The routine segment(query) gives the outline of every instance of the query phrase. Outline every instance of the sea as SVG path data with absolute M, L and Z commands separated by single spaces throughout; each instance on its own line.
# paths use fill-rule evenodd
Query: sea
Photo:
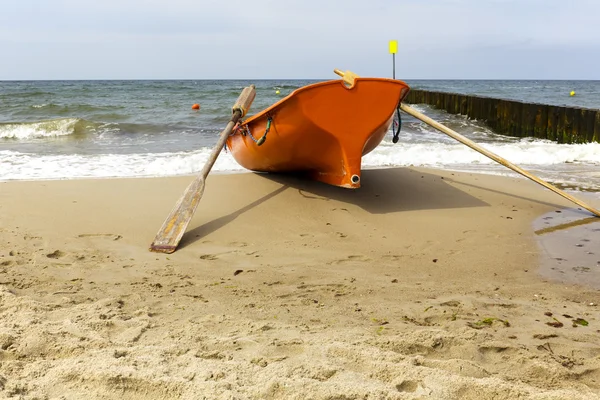
M 256 85 L 257 96 L 250 110 L 250 115 L 269 106 L 296 89 L 320 80 L 138 80 L 116 81 L 89 80 L 85 81 L 0 81 L 0 181 L 75 179 L 88 178 L 173 176 L 194 174 L 201 170 L 221 131 L 229 120 L 232 106 L 242 89 L 250 84 Z M 566 190 L 600 196 L 600 143 L 558 144 L 552 141 L 529 138 L 515 138 L 497 134 L 480 121 L 472 120 L 424 105 L 413 105 L 417 110 L 446 125 L 500 156 Z M 419 166 L 486 174 L 518 176 L 513 172 L 415 119 L 403 113 L 400 141 L 393 145 L 391 130 L 379 147 L 363 158 L 363 168 Z M 411 88 L 461 93 L 547 104 L 600 108 L 600 81 L 470 80 L 405 80 Z M 227 152 L 222 152 L 212 170 L 223 173 L 244 171 Z M 194 103 L 201 105 L 199 110 L 191 109 Z

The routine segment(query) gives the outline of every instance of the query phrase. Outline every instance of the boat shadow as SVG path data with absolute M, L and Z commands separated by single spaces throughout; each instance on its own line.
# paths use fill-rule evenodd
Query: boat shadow
M 372 214 L 382 214 L 405 211 L 460 208 L 479 207 L 489 206 L 489 204 L 467 193 L 448 184 L 443 177 L 403 167 L 363 170 L 361 174 L 361 187 L 357 189 L 350 189 L 328 185 L 323 183 L 306 179 L 302 175 L 286 174 L 256 174 L 262 177 L 297 190 L 304 198 L 323 201 L 333 200 L 355 205 Z
M 266 202 L 289 189 L 295 190 L 305 199 L 309 201 L 335 201 L 355 205 L 372 214 L 382 214 L 406 211 L 479 207 L 489 206 L 489 204 L 467 193 L 448 184 L 447 180 L 437 175 L 430 174 L 408 168 L 397 168 L 362 170 L 362 184 L 360 189 L 349 189 L 330 185 L 308 179 L 300 174 L 253 173 L 256 177 L 276 182 L 280 187 L 235 211 L 229 214 L 205 223 L 192 229 L 185 234 L 179 247 L 183 248 L 192 244 L 213 232 L 231 223 L 242 214 Z
M 554 204 L 452 179 L 404 167 L 395 167 L 391 168 L 363 170 L 361 189 L 349 189 L 333 186 L 307 179 L 299 174 L 254 173 L 256 177 L 279 183 L 281 187 L 229 214 L 200 225 L 186 233 L 179 248 L 187 246 L 230 223 L 244 213 L 266 202 L 289 189 L 296 190 L 305 199 L 312 201 L 335 201 L 355 205 L 372 214 L 383 214 L 407 211 L 485 207 L 490 207 L 489 203 L 485 202 L 461 189 L 454 187 L 454 184 L 492 192 L 551 206 L 557 206 Z

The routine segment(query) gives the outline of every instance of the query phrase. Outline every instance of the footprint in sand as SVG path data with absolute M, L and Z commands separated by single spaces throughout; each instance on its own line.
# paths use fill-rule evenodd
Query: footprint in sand
M 330 199 L 326 197 L 315 195 L 310 195 L 301 189 L 298 189 L 298 193 L 305 198 L 318 200 L 329 201 Z
M 348 258 L 335 260 L 327 264 L 339 264 L 349 262 L 367 262 L 372 260 L 362 255 L 351 255 L 347 257 Z
M 414 393 L 418 389 L 424 385 L 421 381 L 405 380 L 395 386 L 399 393 L 400 392 Z
M 103 238 L 115 241 L 121 239 L 122 237 L 121 235 L 106 233 L 108 234 L 81 234 L 77 236 L 80 238 L 84 238 L 88 237 L 97 238 Z
M 26 234 L 23 236 L 23 240 L 28 243 L 27 244 L 32 246 L 38 248 L 44 247 L 46 243 L 45 242 L 43 238 L 39 236 L 29 235 L 31 234 Z
M 479 346 L 478 351 L 481 356 L 485 359 L 489 358 L 500 361 L 501 359 L 505 358 L 507 354 L 514 354 L 519 350 L 511 346 L 499 345 L 488 345 L 486 346 Z
M 204 254 L 199 257 L 200 259 L 205 260 L 211 261 L 219 259 L 218 258 L 218 256 L 213 254 Z
M 65 253 L 59 250 L 55 250 L 54 252 L 47 254 L 46 255 L 47 258 L 56 259 L 58 259 L 66 255 L 65 254 Z

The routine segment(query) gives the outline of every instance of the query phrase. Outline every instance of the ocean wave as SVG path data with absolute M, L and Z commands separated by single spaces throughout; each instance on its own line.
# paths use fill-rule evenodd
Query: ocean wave
M 34 180 L 57 179 L 91 178 L 132 177 L 150 177 L 188 175 L 198 173 L 209 158 L 212 148 L 203 148 L 192 152 L 138 154 L 66 155 L 37 155 L 5 150 L 0 152 L 0 181 L 13 180 Z M 223 152 L 216 161 L 213 170 L 218 171 L 240 171 L 244 170 L 235 161 L 230 153 Z
M 0 151 L 0 180 L 28 180 L 86 178 L 171 176 L 194 174 L 200 170 L 209 157 L 212 148 L 204 147 L 194 151 L 161 153 L 119 154 L 79 154 L 45 155 L 23 153 L 15 151 Z M 597 171 L 600 164 L 600 144 L 596 143 L 568 145 L 559 145 L 546 141 L 526 139 L 516 143 L 486 144 L 481 146 L 528 170 L 538 172 L 543 179 L 550 179 L 555 182 L 573 182 L 600 190 L 600 176 Z M 363 158 L 363 168 L 398 167 L 420 166 L 488 173 L 510 174 L 509 170 L 477 152 L 459 143 L 420 143 L 402 143 L 394 144 L 387 138 L 382 144 Z M 224 172 L 245 170 L 233 158 L 229 152 L 222 152 L 212 170 Z
M 86 113 L 103 112 L 113 112 L 117 110 L 124 110 L 125 106 L 115 105 L 107 105 L 77 104 L 67 104 L 46 103 L 36 104 L 28 106 L 36 111 L 41 111 L 49 113 L 54 113 L 60 115 L 70 114 L 81 115 Z M 23 115 L 28 111 L 23 110 Z
M 90 134 L 94 135 L 113 134 L 119 134 L 134 135 L 138 134 L 151 135 L 158 135 L 175 130 L 180 131 L 188 127 L 184 125 L 178 126 L 137 123 L 118 122 L 122 117 L 117 114 L 102 115 L 102 119 L 108 122 L 99 122 L 76 118 L 65 118 L 39 121 L 35 122 L 18 122 L 0 123 L 0 139 L 25 141 L 39 139 L 45 139 L 62 137 L 72 135 L 81 136 Z M 221 122 L 219 118 L 217 121 Z
M 9 98 L 15 100 L 13 99 L 22 98 L 26 98 L 42 96 L 47 96 L 54 95 L 54 93 L 53 92 L 45 91 L 18 91 L 20 92 L 0 93 L 0 98 Z
M 76 132 L 77 124 L 82 120 L 75 118 L 65 118 L 61 119 L 57 119 L 34 122 L 6 123 L 0 123 L 0 139 L 15 139 L 20 140 L 40 138 L 47 138 L 65 136 L 74 134 Z
M 271 88 L 274 90 L 287 90 L 292 91 L 299 88 L 303 87 L 303 85 L 299 85 L 282 84 L 280 85 L 276 85 Z
M 403 143 L 393 144 L 386 140 L 371 153 L 363 157 L 363 166 L 370 166 L 445 166 L 475 164 L 496 164 L 493 160 L 466 146 L 457 142 L 453 143 Z M 529 138 L 510 143 L 489 143 L 481 144 L 482 147 L 516 164 L 546 166 L 574 163 L 593 165 L 600 165 L 600 143 L 572 144 L 559 144 L 549 141 Z

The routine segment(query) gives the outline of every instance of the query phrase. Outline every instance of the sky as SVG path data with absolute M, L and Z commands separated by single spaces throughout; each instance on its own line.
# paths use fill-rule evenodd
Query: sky
M 0 80 L 75 79 L 322 79 L 338 78 L 332 72 L 334 68 L 353 71 L 362 76 L 390 77 L 392 73 L 392 56 L 388 51 L 388 41 L 397 39 L 396 79 L 600 79 L 600 0 L 271 0 L 0 0 Z

